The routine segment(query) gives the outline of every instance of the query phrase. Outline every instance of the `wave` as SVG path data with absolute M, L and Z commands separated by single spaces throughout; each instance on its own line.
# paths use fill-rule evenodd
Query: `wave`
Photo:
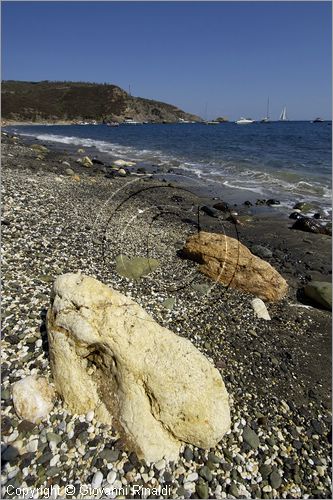
M 278 197 L 289 206 L 298 201 L 310 199 L 319 205 L 329 207 L 332 194 L 331 189 L 323 182 L 319 182 L 314 180 L 304 179 L 304 171 L 298 172 L 292 169 L 288 170 L 273 170 L 268 173 L 266 169 L 249 168 L 250 158 L 245 157 L 239 162 L 233 161 L 229 156 L 227 160 L 201 160 L 194 162 L 190 161 L 181 155 L 173 155 L 159 150 L 143 149 L 90 138 L 44 133 L 27 133 L 16 129 L 17 133 L 23 136 L 34 137 L 41 141 L 60 143 L 87 148 L 94 148 L 100 152 L 118 158 L 140 162 L 154 164 L 163 171 L 163 168 L 172 168 L 174 172 L 181 173 L 208 184 L 221 184 L 229 188 L 250 192 L 265 197 Z

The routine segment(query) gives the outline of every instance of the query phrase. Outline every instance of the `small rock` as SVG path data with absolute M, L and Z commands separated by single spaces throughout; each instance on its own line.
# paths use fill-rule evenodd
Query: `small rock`
M 99 454 L 100 458 L 105 459 L 107 462 L 112 463 L 113 463 L 117 461 L 119 457 L 119 450 L 114 450 L 106 448 Z
M 176 301 L 176 299 L 172 297 L 168 298 L 162 302 L 162 306 L 167 309 L 170 310 L 172 310 Z
M 103 481 L 103 475 L 101 471 L 98 471 L 94 474 L 93 479 L 91 485 L 93 489 L 96 489 L 100 487 Z
M 19 452 L 17 448 L 11 445 L 9 445 L 3 453 L 2 452 L 1 458 L 3 462 L 13 462 L 19 454 Z
M 271 258 L 273 254 L 271 250 L 263 246 L 259 245 L 253 245 L 251 248 L 252 253 L 256 255 L 261 258 L 265 259 L 267 258 Z
M 164 459 L 161 460 L 156 463 L 155 464 L 155 468 L 159 471 L 165 469 L 166 463 Z
M 60 443 L 62 440 L 61 436 L 52 432 L 48 432 L 46 435 L 47 440 L 50 444 L 50 442 L 54 442 L 56 445 Z
M 272 320 L 271 319 L 265 304 L 261 299 L 257 298 L 256 298 L 252 300 L 251 304 L 255 313 L 255 314 L 259 319 L 270 320 Z
M 201 207 L 201 211 L 202 211 L 208 215 L 212 217 L 217 218 L 219 214 L 217 210 L 213 207 L 207 206 L 203 206 Z
M 115 471 L 110 471 L 107 476 L 107 481 L 109 484 L 113 484 L 116 479 L 117 475 Z
M 193 460 L 194 456 L 192 450 L 187 446 L 186 445 L 184 452 L 184 457 L 187 462 L 191 462 Z
M 202 499 L 208 499 L 209 495 L 209 488 L 207 483 L 206 482 L 196 483 L 196 492 L 199 498 Z
M 239 498 L 239 491 L 235 483 L 231 481 L 229 489 L 229 493 L 236 498 Z
M 250 427 L 246 426 L 243 430 L 243 439 L 251 448 L 256 449 L 259 447 L 260 443 L 259 438 L 257 435 Z
M 156 259 L 153 258 L 137 257 L 130 258 L 125 255 L 118 255 L 116 258 L 116 270 L 119 275 L 126 277 L 130 279 L 136 280 L 152 272 L 160 266 L 160 262 Z
M 211 471 L 207 466 L 203 466 L 199 471 L 199 475 L 204 479 L 209 482 L 212 480 L 212 475 Z
M 92 410 L 87 413 L 85 418 L 86 422 L 91 422 L 93 420 L 94 416 L 94 411 Z
M 280 475 L 277 471 L 274 471 L 270 474 L 269 479 L 270 483 L 273 489 L 277 489 L 281 486 L 282 482 L 282 479 Z
M 225 212 L 229 211 L 229 207 L 228 203 L 221 201 L 223 202 L 219 202 L 213 205 L 213 209 L 214 208 L 221 211 Z
M 197 481 L 198 477 L 199 477 L 197 473 L 196 472 L 192 472 L 194 473 L 190 473 L 186 478 L 185 481 L 188 482 L 193 482 Z
M 33 453 L 37 451 L 38 447 L 38 439 L 34 439 L 27 444 L 26 449 L 28 452 L 32 452 Z
M 75 173 L 73 169 L 69 168 L 68 167 L 65 171 L 66 175 L 70 176 L 75 175 Z

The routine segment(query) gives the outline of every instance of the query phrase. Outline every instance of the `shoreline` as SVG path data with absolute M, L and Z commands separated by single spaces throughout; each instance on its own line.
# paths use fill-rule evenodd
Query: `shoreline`
M 271 321 L 255 319 L 251 306 L 251 295 L 232 289 L 226 293 L 219 284 L 207 297 L 200 292 L 210 281 L 197 271 L 194 263 L 180 260 L 177 254 L 187 236 L 197 231 L 198 207 L 218 200 L 203 199 L 176 184 L 138 173 L 137 166 L 127 168 L 131 173 L 123 177 L 104 165 L 82 166 L 75 161 L 86 154 L 54 150 L 44 151 L 31 148 L 22 140 L 3 136 L 3 180 L 6 196 L 3 213 L 4 273 L 4 351 L 3 376 L 5 431 L 5 444 L 21 441 L 22 452 L 6 464 L 4 488 L 7 484 L 37 486 L 71 483 L 90 484 L 95 473 L 100 470 L 105 480 L 112 471 L 112 477 L 130 487 L 138 481 L 148 487 L 169 484 L 172 498 L 196 498 L 199 490 L 202 498 L 249 497 L 274 498 L 329 498 L 331 494 L 329 470 L 330 460 L 330 402 L 331 390 L 330 333 L 331 313 L 299 302 L 299 291 L 310 280 L 328 281 L 331 277 L 331 237 L 289 229 L 292 222 L 286 217 L 269 217 L 264 214 L 249 214 L 246 207 L 236 206 L 241 224 L 226 220 L 222 212 L 216 219 L 199 210 L 199 222 L 201 230 L 225 233 L 237 238 L 250 249 L 257 245 L 267 250 L 265 259 L 275 267 L 288 282 L 290 288 L 287 298 L 280 302 L 268 305 Z M 21 431 L 12 405 L 10 385 L 31 372 L 51 377 L 43 318 L 49 303 L 50 288 L 57 274 L 79 270 L 127 294 L 142 305 L 159 323 L 187 338 L 217 366 L 222 366 L 221 372 L 230 396 L 232 415 L 232 429 L 213 450 L 207 451 L 188 445 L 183 449 L 178 463 L 166 463 L 160 470 L 153 465 L 141 464 L 123 448 L 114 429 L 105 429 L 93 420 L 93 431 L 70 438 L 68 428 L 79 429 L 85 421 L 85 416 L 71 416 L 58 399 L 49 420 L 29 431 Z M 162 269 L 135 283 L 117 275 L 114 258 L 122 252 L 129 256 L 147 255 L 146 234 L 150 234 L 149 253 L 162 261 Z M 198 287 L 170 292 L 171 288 L 189 272 L 193 273 Z M 51 431 L 60 437 L 56 454 L 60 457 L 56 465 L 49 465 L 55 454 L 49 451 L 46 437 Z M 259 447 L 253 447 L 243 440 L 244 428 L 249 426 L 261 442 Z M 27 443 L 38 440 L 37 450 L 26 456 Z M 169 298 L 175 298 L 175 306 L 170 310 L 160 305 Z M 17 430 L 17 437 L 12 441 L 7 440 Z
M 237 187 L 233 185 L 235 179 L 226 177 L 223 182 L 207 176 L 195 173 L 197 168 L 193 167 L 194 172 L 180 166 L 181 162 L 173 158 L 168 161 L 158 157 L 143 159 L 137 158 L 137 153 L 126 152 L 126 147 L 116 144 L 111 146 L 110 150 L 101 151 L 104 147 L 102 139 L 102 145 L 96 145 L 99 141 L 91 140 L 91 144 L 85 144 L 86 137 L 68 138 L 78 140 L 72 142 L 38 139 L 37 137 L 20 135 L 20 129 L 16 132 L 27 145 L 32 141 L 42 143 L 53 151 L 64 152 L 77 158 L 77 149 L 84 149 L 88 155 L 99 158 L 106 166 L 111 165 L 113 160 L 124 158 L 135 162 L 137 166 L 143 168 L 148 173 L 153 174 L 155 178 L 161 179 L 191 187 L 199 196 L 214 204 L 214 200 L 221 197 L 230 204 L 237 206 L 243 212 L 250 214 L 262 214 L 281 217 L 289 216 L 297 202 L 304 202 L 312 206 L 308 213 L 311 217 L 315 212 L 322 212 L 325 221 L 330 221 L 332 211 L 329 199 L 323 198 L 327 202 L 319 202 L 316 196 L 307 194 L 294 194 L 284 191 L 278 193 L 264 185 L 259 185 L 259 191 L 241 185 Z M 272 198 L 279 200 L 279 205 L 272 206 L 261 203 L 262 199 L 268 200 Z M 10 134 L 16 133 L 10 129 L 6 131 Z M 124 152 L 120 149 L 124 147 Z M 44 126 L 47 124 L 39 124 Z

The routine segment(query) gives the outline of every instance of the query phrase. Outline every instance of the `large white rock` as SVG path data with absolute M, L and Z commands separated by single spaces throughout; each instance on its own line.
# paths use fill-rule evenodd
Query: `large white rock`
M 47 316 L 47 323 L 52 371 L 57 389 L 73 412 L 82 414 L 94 409 L 96 420 L 116 425 L 122 433 L 129 446 L 148 462 L 156 462 L 164 457 L 171 460 L 177 459 L 181 442 L 187 442 L 202 448 L 214 447 L 231 426 L 227 392 L 219 372 L 189 341 L 160 326 L 136 303 L 120 293 L 91 278 L 78 274 L 66 274 L 57 278 L 54 285 L 52 303 Z
M 55 391 L 45 378 L 34 376 L 28 376 L 13 385 L 12 390 L 13 402 L 15 410 L 19 417 L 30 421 L 34 423 L 38 423 L 47 418 L 54 404 Z

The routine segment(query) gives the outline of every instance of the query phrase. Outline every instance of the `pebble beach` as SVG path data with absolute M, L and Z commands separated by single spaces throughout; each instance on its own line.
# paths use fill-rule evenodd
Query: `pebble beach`
M 189 190 L 133 167 L 128 174 L 111 169 L 101 161 L 88 168 L 76 161 L 89 151 L 74 152 L 51 150 L 38 141 L 31 144 L 5 133 L 2 137 L 2 187 L 3 191 L 2 230 L 3 247 L 2 416 L 2 498 L 23 498 L 23 492 L 38 492 L 39 498 L 121 498 L 331 498 L 331 312 L 305 302 L 300 291 L 310 279 L 331 281 L 331 236 L 291 230 L 288 218 L 252 215 L 243 207 L 238 209 L 241 225 L 218 219 L 202 213 L 199 222 L 197 206 L 208 202 Z M 204 450 L 188 444 L 183 447 L 178 461 L 147 464 L 127 448 L 118 431 L 97 421 L 93 412 L 82 415 L 72 414 L 58 397 L 48 419 L 37 425 L 18 417 L 13 406 L 11 386 L 28 375 L 42 375 L 52 382 L 45 319 L 54 280 L 60 274 L 79 271 L 97 279 L 135 300 L 160 324 L 192 342 L 220 371 L 229 394 L 232 427 L 214 449 Z M 252 311 L 250 294 L 212 282 L 198 271 L 194 262 L 181 258 L 180 252 L 187 237 L 197 231 L 198 224 L 207 231 L 223 232 L 238 239 L 250 248 L 255 245 L 266 250 L 266 258 L 286 279 L 290 288 L 285 300 L 267 305 L 271 321 L 257 318 Z M 160 266 L 138 279 L 130 279 L 119 269 L 119 255 L 155 258 Z

